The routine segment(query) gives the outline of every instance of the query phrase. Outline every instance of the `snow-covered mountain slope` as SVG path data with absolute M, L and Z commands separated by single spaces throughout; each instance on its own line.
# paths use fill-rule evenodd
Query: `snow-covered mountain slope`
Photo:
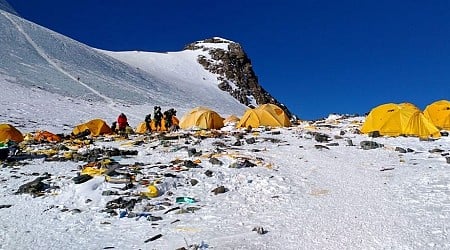
M 212 78 L 212 74 L 198 66 L 196 61 L 189 59 L 196 56 L 194 51 L 173 53 L 175 60 L 164 60 L 158 63 L 159 67 L 170 69 L 177 60 L 186 63 L 169 73 L 174 75 L 169 76 L 161 71 L 145 71 L 118 60 L 81 43 L 28 21 L 11 13 L 0 10 L 0 59 L 0 80 L 5 88 L 0 94 L 1 106 L 12 106 L 4 99 L 10 99 L 13 95 L 17 103 L 31 103 L 33 98 L 43 98 L 34 94 L 36 88 L 57 96 L 57 100 L 64 101 L 68 99 L 91 102 L 93 106 L 98 106 L 98 109 L 93 109 L 80 118 L 85 120 L 108 113 L 114 118 L 120 112 L 126 111 L 126 107 L 137 105 L 142 106 L 143 113 L 132 113 L 128 115 L 136 121 L 143 120 L 144 115 L 152 111 L 155 105 L 161 106 L 164 110 L 172 107 L 178 110 L 179 117 L 188 110 L 197 106 L 206 106 L 216 110 L 223 115 L 243 113 L 246 107 L 240 103 L 227 93 L 222 91 L 214 84 L 200 84 L 193 80 L 201 77 L 206 82 Z M 0 115 L 6 120 L 10 120 L 10 111 L 1 108 Z M 24 120 L 26 112 L 34 112 L 25 106 L 23 112 L 17 114 L 16 118 Z M 67 106 L 76 111 L 77 106 L 70 102 L 57 106 Z M 22 88 L 22 94 L 13 94 L 8 90 Z M 195 75 L 197 78 L 184 78 L 188 75 Z M 45 124 L 36 121 L 36 126 Z M 29 124 L 17 124 L 27 127 Z M 62 121 L 72 125 L 70 121 Z M 49 95 L 40 91 L 44 95 Z
M 18 15 L 18 14 L 12 7 L 9 3 L 3 0 L 0 0 L 0 10 L 2 10 L 13 14 Z

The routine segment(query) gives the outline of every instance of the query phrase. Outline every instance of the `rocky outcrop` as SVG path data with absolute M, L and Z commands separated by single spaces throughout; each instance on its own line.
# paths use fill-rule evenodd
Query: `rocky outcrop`
M 217 74 L 218 86 L 221 90 L 229 92 L 235 98 L 240 102 L 250 107 L 257 105 L 269 103 L 274 104 L 283 109 L 290 118 L 292 118 L 292 114 L 287 107 L 278 101 L 272 96 L 258 83 L 258 79 L 252 67 L 251 61 L 243 49 L 240 44 L 221 38 L 212 38 L 196 42 L 185 46 L 184 50 L 203 50 L 209 54 L 199 56 L 198 61 L 205 69 L 213 73 Z

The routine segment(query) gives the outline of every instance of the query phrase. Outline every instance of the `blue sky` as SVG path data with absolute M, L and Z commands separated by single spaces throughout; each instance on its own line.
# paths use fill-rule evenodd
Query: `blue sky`
M 261 85 L 302 119 L 318 119 L 331 113 L 354 114 L 364 114 L 377 105 L 389 102 L 412 102 L 422 109 L 433 101 L 450 98 L 450 1 L 384 1 L 346 1 L 276 1 L 258 0 L 199 1 L 107 0 L 83 0 L 51 1 L 9 0 L 9 2 L 24 18 L 94 47 L 108 50 L 178 51 L 190 42 L 218 36 L 240 43 L 250 58 Z

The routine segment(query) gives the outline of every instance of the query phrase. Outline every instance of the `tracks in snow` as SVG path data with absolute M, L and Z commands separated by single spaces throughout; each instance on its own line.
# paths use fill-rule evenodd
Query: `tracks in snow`
M 93 88 L 79 80 L 74 76 L 65 70 L 50 58 L 50 56 L 40 47 L 33 40 L 22 28 L 22 27 L 13 20 L 8 13 L 0 12 L 4 16 L 12 23 L 25 38 L 41 57 L 45 60 L 52 66 L 60 72 L 68 77 L 78 84 L 84 87 L 94 94 L 106 101 L 109 108 L 120 113 L 123 111 L 117 108 L 116 109 L 117 103 L 113 99 L 106 96 L 102 94 Z M 140 117 L 131 113 L 130 116 L 134 117 L 139 119 Z

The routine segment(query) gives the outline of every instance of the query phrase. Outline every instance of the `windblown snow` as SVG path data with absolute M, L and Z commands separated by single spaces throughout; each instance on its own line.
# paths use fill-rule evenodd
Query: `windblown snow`
M 340 249 L 450 249 L 450 174 L 449 167 L 450 141 L 448 137 L 427 141 L 411 137 L 388 137 L 370 138 L 357 132 L 364 118 L 332 115 L 328 119 L 275 129 L 256 128 L 250 132 L 236 129 L 231 125 L 219 131 L 181 131 L 163 136 L 157 134 L 131 135 L 127 138 L 109 137 L 60 143 L 29 144 L 26 148 L 29 157 L 1 162 L 0 175 L 0 249 Z M 128 113 L 130 125 L 134 127 L 157 105 L 176 108 L 182 113 L 199 105 L 209 106 L 224 116 L 232 113 L 242 117 L 245 107 L 216 88 L 213 75 L 205 71 L 195 62 L 198 51 L 185 51 L 168 53 L 99 51 L 29 22 L 0 9 L 0 89 L 0 123 L 11 123 L 24 133 L 34 133 L 37 129 L 68 134 L 76 124 L 98 117 L 112 122 L 120 112 Z M 103 174 L 78 184 L 73 180 L 89 162 L 85 160 L 64 160 L 68 154 L 86 155 L 90 152 L 105 152 L 109 150 L 133 152 L 137 154 L 97 155 L 97 164 L 116 163 L 118 175 L 131 181 L 124 183 L 113 182 Z M 23 185 L 40 177 L 44 177 L 39 194 L 17 193 Z M 156 197 L 144 196 L 151 182 L 164 192 Z M 363 140 L 383 144 L 378 148 L 366 150 L 359 145 Z M 321 143 L 314 138 L 316 134 L 327 135 L 329 140 Z

